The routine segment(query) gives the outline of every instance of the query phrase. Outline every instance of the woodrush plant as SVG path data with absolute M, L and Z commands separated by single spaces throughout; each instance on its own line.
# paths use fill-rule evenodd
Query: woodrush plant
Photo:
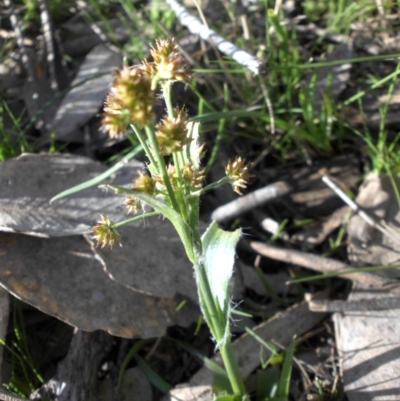
M 248 165 L 240 157 L 228 162 L 225 170 L 226 176 L 219 181 L 203 187 L 205 172 L 200 163 L 204 147 L 199 140 L 199 123 L 189 123 L 188 114 L 184 107 L 172 107 L 171 88 L 175 81 L 189 82 L 191 78 L 191 71 L 176 47 L 174 40 L 158 40 L 151 50 L 153 62 L 144 61 L 140 64 L 132 67 L 125 66 L 116 76 L 105 104 L 102 128 L 108 132 L 111 137 L 118 137 L 124 134 L 128 126 L 132 127 L 148 158 L 148 174 L 141 173 L 134 179 L 130 188 L 107 185 L 117 193 L 125 196 L 125 205 L 129 213 L 140 213 L 130 219 L 117 223 L 113 222 L 104 215 L 92 231 L 99 247 L 112 246 L 122 240 L 117 229 L 123 225 L 139 219 L 161 214 L 173 224 L 183 244 L 188 258 L 193 265 L 201 310 L 222 357 L 231 387 L 228 391 L 232 400 L 247 400 L 245 388 L 232 350 L 229 323 L 232 309 L 230 295 L 230 279 L 232 274 L 235 254 L 235 247 L 241 234 L 240 228 L 232 233 L 221 230 L 215 222 L 211 223 L 205 233 L 201 235 L 199 225 L 199 196 L 209 190 L 229 183 L 239 195 L 249 179 Z M 159 123 L 155 124 L 154 107 L 160 87 L 165 101 L 167 114 Z M 155 210 L 147 213 L 146 206 Z

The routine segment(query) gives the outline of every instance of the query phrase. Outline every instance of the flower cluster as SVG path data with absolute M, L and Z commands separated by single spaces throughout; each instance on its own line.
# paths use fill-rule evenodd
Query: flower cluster
M 131 124 L 150 161 L 148 167 L 149 173 L 137 175 L 130 188 L 113 187 L 117 192 L 125 194 L 125 205 L 129 213 L 145 212 L 145 203 L 156 209 L 160 201 L 180 215 L 187 224 L 198 220 L 198 203 L 193 202 L 193 197 L 197 197 L 212 187 L 230 183 L 235 191 L 240 194 L 251 175 L 248 171 L 249 167 L 241 157 L 229 162 L 226 168 L 227 177 L 223 180 L 203 188 L 205 177 L 205 170 L 200 166 L 204 145 L 199 144 L 198 124 L 190 123 L 187 111 L 184 107 L 172 107 L 169 86 L 175 81 L 189 82 L 191 77 L 190 69 L 180 54 L 174 41 L 158 40 L 151 50 L 152 62 L 144 61 L 139 65 L 130 68 L 126 66 L 117 74 L 105 103 L 102 127 L 112 137 L 122 136 L 129 124 Z M 93 230 L 93 235 L 99 246 L 103 247 L 108 243 L 111 247 L 121 239 L 115 228 L 141 217 L 142 213 L 116 225 L 103 215 Z M 158 86 L 163 90 L 167 107 L 167 114 L 158 124 L 154 123 L 154 108 Z M 164 156 L 169 156 L 169 164 L 164 160 Z
M 115 99 L 112 93 L 107 96 L 104 107 L 104 112 L 103 116 L 102 125 L 103 130 L 107 132 L 111 138 L 117 138 L 122 136 L 125 132 L 127 127 L 131 120 L 131 115 L 129 110 L 122 107 Z
M 109 133 L 110 137 L 117 137 L 123 135 L 129 123 L 136 123 L 142 126 L 152 122 L 154 117 L 154 111 L 155 97 L 151 87 L 151 78 L 137 66 L 130 68 L 125 66 L 122 70 L 117 73 L 112 86 L 111 91 L 106 100 L 104 110 L 102 125 L 103 130 Z
M 178 172 L 176 166 L 170 163 L 167 168 L 167 172 L 168 178 L 171 183 L 173 189 L 178 190 L 182 186 L 189 188 L 190 193 L 195 191 L 201 188 L 205 177 L 205 169 L 198 169 L 187 163 Z M 156 175 L 155 178 L 156 182 L 163 188 L 165 187 L 164 178 L 160 175 Z
M 152 122 L 154 118 L 155 93 L 154 92 L 156 84 L 160 81 L 183 81 L 189 83 L 191 76 L 191 72 L 189 67 L 178 51 L 174 40 L 158 40 L 155 46 L 151 50 L 151 54 L 153 58 L 154 62 L 149 62 L 145 60 L 139 65 L 132 67 L 123 66 L 123 69 L 116 74 L 110 93 L 107 98 L 105 104 L 102 122 L 102 129 L 108 133 L 111 138 L 122 136 L 130 123 L 136 123 L 142 126 Z M 186 113 L 182 109 L 176 118 L 181 119 L 185 117 Z
M 226 174 L 229 179 L 234 191 L 239 194 L 242 195 L 241 189 L 246 188 L 249 180 L 252 176 L 248 171 L 249 170 L 249 166 L 242 157 L 236 157 L 233 161 L 229 161 L 225 169 Z
M 188 65 L 180 53 L 173 38 L 171 41 L 161 39 L 156 41 L 156 45 L 151 49 L 151 55 L 152 55 L 159 79 L 171 81 L 182 81 L 188 83 L 191 77 L 191 72 Z
M 190 143 L 192 139 L 188 137 L 188 114 L 184 108 L 174 108 L 174 117 L 170 119 L 167 115 L 160 123 L 156 125 L 156 136 L 160 151 L 162 155 L 168 155 L 182 150 L 184 146 Z
M 113 248 L 115 241 L 120 242 L 121 237 L 116 230 L 112 221 L 106 216 L 100 215 L 101 219 L 94 227 L 92 233 L 94 238 L 97 242 L 97 246 L 101 246 L 102 249 L 105 245 L 109 245 L 112 249 Z

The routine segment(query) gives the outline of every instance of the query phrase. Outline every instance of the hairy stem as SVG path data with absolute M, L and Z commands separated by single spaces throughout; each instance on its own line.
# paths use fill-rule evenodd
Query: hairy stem
M 160 152 L 159 148 L 155 134 L 153 130 L 150 126 L 146 125 L 145 127 L 146 133 L 150 142 L 152 147 L 153 147 L 155 156 L 157 160 L 157 164 L 159 168 L 159 171 L 163 179 L 164 184 L 167 190 L 169 198 L 170 198 L 172 206 L 176 212 L 180 213 L 180 208 L 167 173 L 165 162 Z

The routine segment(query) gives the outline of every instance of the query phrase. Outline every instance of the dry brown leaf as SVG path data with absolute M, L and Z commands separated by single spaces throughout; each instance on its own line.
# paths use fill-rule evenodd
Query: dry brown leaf
M 169 221 L 153 217 L 119 229 L 123 243 L 122 247 L 115 246 L 113 250 L 108 248 L 94 249 L 105 270 L 113 280 L 127 287 L 149 295 L 172 298 L 178 294 L 183 295 L 195 301 L 197 292 L 192 267 L 188 260 L 182 244 Z
M 343 314 L 334 314 L 337 347 L 339 352 L 345 390 L 350 401 L 365 401 L 383 399 L 400 400 L 399 390 L 400 384 L 398 369 L 400 358 L 400 348 L 398 344 L 398 333 L 400 329 L 400 309 L 384 310 L 348 311 Z M 358 265 L 370 264 L 375 265 L 387 264 L 399 260 L 398 243 L 369 226 L 357 214 L 351 218 L 349 226 L 349 254 L 353 264 Z M 386 177 L 380 178 L 375 175 L 370 175 L 364 182 L 357 197 L 357 202 L 366 212 L 377 220 L 384 219 L 395 228 L 399 229 L 400 215 L 398 204 L 390 180 Z M 361 284 L 357 284 L 349 296 L 349 301 L 363 301 L 367 303 L 369 299 L 398 298 L 398 291 L 381 288 L 369 289 Z M 390 276 L 398 276 L 398 271 L 391 271 Z
M 44 237 L 73 235 L 90 233 L 93 225 L 99 218 L 99 213 L 107 215 L 114 221 L 122 220 L 127 218 L 125 209 L 122 205 L 123 198 L 112 193 L 103 191 L 96 187 L 90 188 L 50 204 L 50 199 L 59 193 L 76 185 L 93 178 L 104 172 L 106 168 L 100 164 L 84 157 L 61 154 L 23 154 L 23 156 L 0 163 L 0 186 L 2 190 L 0 194 L 0 231 L 25 233 Z M 128 183 L 130 178 L 134 177 L 138 169 L 143 167 L 142 163 L 133 161 L 119 171 L 113 182 L 120 185 Z
M 0 281 L 7 289 L 18 297 L 49 314 L 87 331 L 101 329 L 120 336 L 155 336 L 164 333 L 166 327 L 179 321 L 184 324 L 197 317 L 197 308 L 183 307 L 192 311 L 192 315 L 183 313 L 184 319 L 175 316 L 175 309 L 184 296 L 190 299 L 197 299 L 192 270 L 177 234 L 169 221 L 154 217 L 121 229 L 123 248 L 115 247 L 113 251 L 106 249 L 94 249 L 93 241 L 89 239 L 90 244 L 80 236 L 71 237 L 71 234 L 82 234 L 90 231 L 100 212 L 117 221 L 127 218 L 125 209 L 121 206 L 123 198 L 94 187 L 55 202 L 50 205 L 49 200 L 59 192 L 96 176 L 104 171 L 104 167 L 84 157 L 64 155 L 24 155 L 16 159 L 0 163 L 0 184 L 4 189 L 0 196 L 0 224 L 3 231 L 33 234 L 37 238 L 14 234 L 3 234 L 0 249 L 2 259 Z M 126 164 L 114 177 L 113 182 L 119 185 L 126 185 L 141 167 L 142 163 L 133 161 Z M 53 236 L 57 238 L 40 239 L 39 236 Z
M 55 133 L 55 139 L 67 141 L 71 139 L 69 135 L 74 133 L 77 129 L 85 124 L 100 108 L 110 88 L 114 74 L 114 70 L 120 67 L 122 60 L 122 55 L 110 49 L 102 43 L 93 49 L 86 57 L 77 74 L 70 86 L 71 90 L 66 94 L 59 107 L 51 125 Z
M 283 166 L 268 169 L 264 179 L 269 182 L 282 181 L 293 187 L 293 191 L 284 198 L 285 203 L 280 199 L 273 204 L 281 219 L 288 217 L 293 219 L 293 209 L 299 215 L 316 217 L 321 216 L 327 216 L 337 209 L 343 206 L 343 202 L 321 181 L 321 169 L 326 169 L 326 173 L 333 177 L 347 188 L 352 189 L 356 188 L 360 173 L 359 166 L 359 159 L 353 153 L 332 158 L 331 160 L 316 161 L 313 166 L 298 166 L 300 165 Z
M 334 315 L 335 330 L 337 347 L 339 353 L 345 392 L 351 401 L 400 400 L 399 390 L 400 386 L 399 368 L 400 358 L 400 350 L 398 336 L 400 329 L 400 308 L 391 310 L 354 312 L 347 312 Z M 386 291 L 382 292 L 367 290 L 358 284 L 356 288 L 352 293 L 348 300 L 372 299 L 378 296 L 391 296 L 390 292 Z M 398 297 L 398 293 L 393 296 Z
M 211 385 L 199 385 L 195 386 L 185 384 L 183 385 L 179 385 L 172 389 L 164 400 L 173 401 L 212 401 L 214 398 L 212 387 Z
M 398 242 L 370 226 L 356 214 L 350 218 L 348 229 L 349 239 L 348 255 L 353 265 L 361 266 L 366 265 L 387 265 L 400 260 L 400 253 L 398 249 Z M 388 223 L 395 229 L 400 230 L 400 212 L 398 203 L 394 189 L 388 176 L 380 177 L 374 174 L 370 174 L 365 180 L 360 188 L 359 193 L 356 199 L 357 204 L 370 215 L 378 220 L 382 219 Z M 397 277 L 400 275 L 394 269 L 386 272 L 392 277 Z M 400 180 L 395 178 L 396 183 L 399 187 Z
M 151 296 L 131 290 L 110 279 L 98 259 L 92 252 L 90 244 L 81 236 L 46 239 L 23 235 L 6 233 L 0 233 L 0 283 L 10 292 L 22 300 L 45 312 L 85 331 L 91 331 L 99 329 L 106 330 L 111 334 L 127 338 L 140 337 L 156 337 L 165 334 L 166 327 L 176 324 L 186 326 L 198 317 L 198 308 L 189 302 L 177 313 L 176 309 L 183 297 L 170 298 L 158 296 Z M 138 264 L 130 266 L 135 270 L 141 269 L 141 261 L 134 261 L 134 250 L 132 250 L 132 263 Z M 186 274 L 192 278 L 192 272 L 187 269 Z M 164 276 L 152 278 L 163 281 Z

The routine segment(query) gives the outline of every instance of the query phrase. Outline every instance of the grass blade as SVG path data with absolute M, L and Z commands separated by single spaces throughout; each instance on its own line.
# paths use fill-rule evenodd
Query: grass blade
M 130 160 L 137 155 L 142 151 L 142 147 L 143 146 L 139 145 L 130 152 L 119 162 L 107 170 L 103 173 L 92 179 L 80 184 L 66 190 L 58 194 L 51 199 L 50 202 L 51 203 L 62 198 L 81 191 L 96 185 L 99 184 L 110 176 L 117 171 L 122 168 L 125 163 Z

